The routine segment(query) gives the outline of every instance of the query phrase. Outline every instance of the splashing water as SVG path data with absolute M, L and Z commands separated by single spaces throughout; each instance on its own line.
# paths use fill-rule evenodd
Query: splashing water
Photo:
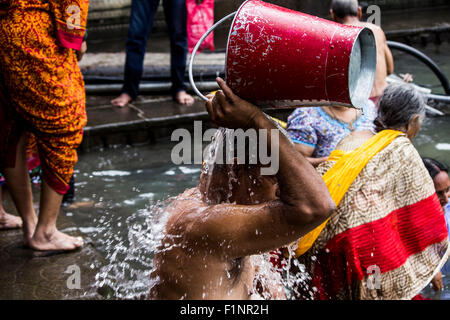
M 146 298 L 152 285 L 157 279 L 149 278 L 153 268 L 153 258 L 164 236 L 165 227 L 169 216 L 165 210 L 174 199 L 171 198 L 165 201 L 159 201 L 145 209 L 140 210 L 126 219 L 126 227 L 128 231 L 127 240 L 123 239 L 111 232 L 106 231 L 106 248 L 107 254 L 105 258 L 106 262 L 104 266 L 97 275 L 95 285 L 100 288 L 106 288 L 113 297 L 121 299 L 131 299 Z M 105 221 L 105 231 L 110 221 Z
M 170 198 L 165 201 L 159 201 L 130 215 L 126 220 L 123 229 L 128 230 L 126 234 L 119 234 L 113 231 L 112 224 L 117 223 L 112 216 L 103 217 L 97 222 L 101 225 L 96 229 L 102 233 L 103 243 L 106 254 L 104 266 L 96 276 L 95 286 L 99 288 L 103 295 L 120 299 L 139 299 L 146 298 L 150 290 L 160 279 L 150 277 L 153 270 L 153 256 L 162 250 L 170 250 L 171 248 L 161 246 L 165 233 L 166 224 L 170 215 L 165 210 L 176 198 Z M 216 133 L 206 151 L 204 164 L 202 172 L 207 175 L 212 173 L 219 148 L 223 142 L 222 137 L 227 136 L 229 129 L 220 128 Z
M 214 166 L 218 163 L 222 164 L 226 163 L 230 160 L 229 151 L 234 149 L 233 142 L 233 130 L 221 127 L 220 127 L 212 138 L 212 140 L 206 151 L 204 163 L 203 173 L 209 177 L 211 177 L 214 171 Z M 230 199 L 232 196 L 233 182 L 236 182 L 236 178 L 231 171 L 228 171 L 228 193 L 226 199 Z M 209 186 L 210 180 L 207 183 L 207 189 Z
M 98 232 L 102 233 L 104 248 L 106 253 L 104 266 L 97 275 L 95 284 L 108 298 L 129 299 L 143 299 L 147 298 L 151 288 L 159 282 L 158 278 L 150 278 L 153 271 L 153 259 L 156 253 L 173 248 L 161 246 L 165 233 L 166 224 L 170 215 L 167 210 L 168 206 L 177 198 L 173 198 L 148 204 L 146 208 L 138 210 L 123 221 L 119 222 L 111 216 L 103 216 L 99 221 Z M 282 298 L 295 299 L 295 294 L 292 287 L 304 284 L 308 277 L 304 267 L 300 266 L 297 261 L 290 258 L 288 263 L 278 270 L 269 262 L 270 254 L 251 256 L 251 264 L 256 267 L 256 271 L 252 299 L 271 299 Z M 208 175 L 212 174 L 217 157 L 227 158 L 220 152 L 224 151 L 222 143 L 229 143 L 227 138 L 231 131 L 221 127 L 212 139 L 211 143 L 205 153 L 205 160 L 202 173 Z M 115 232 L 116 228 L 111 228 L 112 224 L 117 224 L 121 223 L 120 228 L 126 232 L 120 233 Z M 229 184 L 230 190 L 227 198 L 231 197 L 232 182 L 235 177 L 229 176 Z M 291 272 L 291 263 L 301 272 Z M 262 292 L 258 293 L 257 289 L 263 287 Z M 290 255 L 294 254 L 291 249 Z

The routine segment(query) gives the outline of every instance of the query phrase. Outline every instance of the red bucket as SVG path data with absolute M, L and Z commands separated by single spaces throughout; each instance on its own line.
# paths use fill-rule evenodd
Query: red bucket
M 376 67 L 376 46 L 374 36 L 371 29 L 344 25 L 256 0 L 247 0 L 238 10 L 231 27 L 228 39 L 226 61 L 226 82 L 239 97 L 260 104 L 269 104 L 275 106 L 289 105 L 318 106 L 329 105 L 362 107 L 366 104 L 371 92 L 374 80 Z

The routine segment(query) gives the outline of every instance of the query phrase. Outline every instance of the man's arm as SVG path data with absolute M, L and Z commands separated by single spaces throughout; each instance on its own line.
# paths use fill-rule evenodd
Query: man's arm
M 386 69 L 387 75 L 393 74 L 394 72 L 394 61 L 392 53 L 387 43 L 386 37 L 384 33 L 385 32 L 381 32 L 383 33 L 384 44 L 384 48 L 386 64 Z
M 307 160 L 298 153 L 285 135 L 279 134 L 279 141 L 279 161 L 279 170 L 277 175 L 280 192 L 280 200 L 252 206 L 222 204 L 209 207 L 202 215 L 202 219 L 193 219 L 188 233 L 201 241 L 207 251 L 229 258 L 236 258 L 268 251 L 286 245 L 312 230 L 325 221 L 334 209 L 335 205 L 321 177 Z M 213 100 L 206 103 L 207 109 L 212 121 L 221 126 L 231 128 L 242 128 L 267 129 L 268 150 L 271 149 L 270 129 L 277 129 L 275 125 L 255 106 L 237 97 L 221 78 L 217 80 L 222 90 L 217 92 Z

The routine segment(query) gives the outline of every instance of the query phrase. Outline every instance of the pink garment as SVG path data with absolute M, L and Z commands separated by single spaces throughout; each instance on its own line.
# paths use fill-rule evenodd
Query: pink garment
M 214 0 L 204 0 L 201 4 L 197 4 L 195 0 L 186 0 L 187 14 L 187 26 L 188 44 L 189 52 L 193 53 L 192 52 L 195 46 L 201 38 L 206 32 L 214 23 Z M 213 31 L 203 42 L 199 49 L 199 52 L 205 49 L 209 49 L 214 52 L 214 42 Z

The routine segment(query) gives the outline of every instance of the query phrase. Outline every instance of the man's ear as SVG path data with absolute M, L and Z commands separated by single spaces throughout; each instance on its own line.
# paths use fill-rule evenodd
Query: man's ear
M 359 5 L 358 10 L 358 19 L 361 20 L 363 15 L 362 13 L 362 9 Z

